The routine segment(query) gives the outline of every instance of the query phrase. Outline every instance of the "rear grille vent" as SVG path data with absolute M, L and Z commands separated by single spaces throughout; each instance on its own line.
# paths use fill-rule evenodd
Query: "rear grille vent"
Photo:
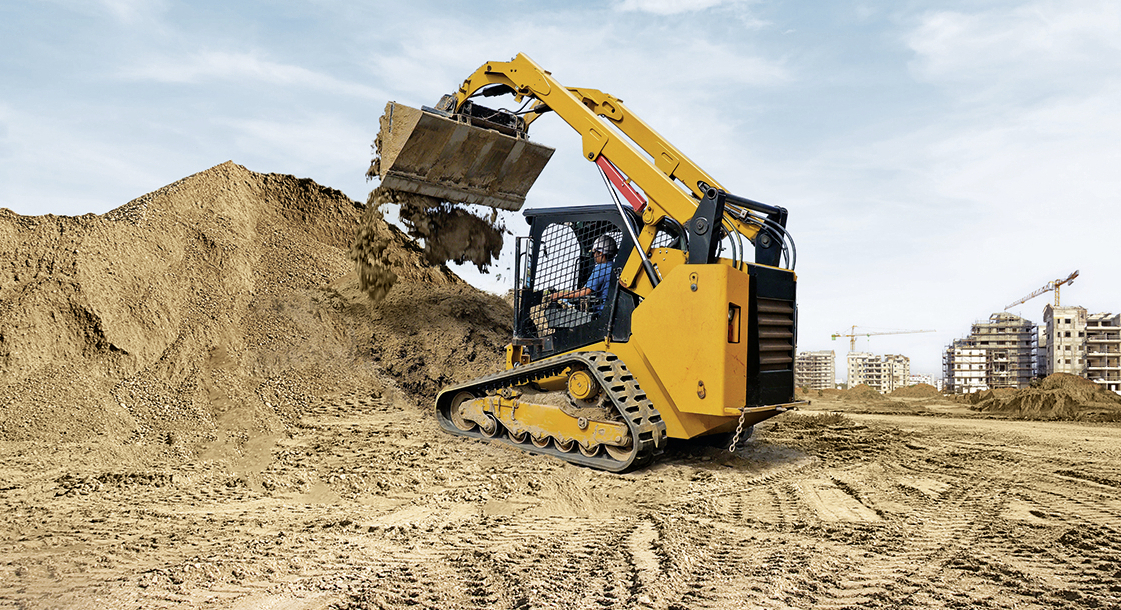
M 764 298 L 760 297 L 757 301 L 757 322 L 759 345 L 759 359 L 760 371 L 792 370 L 794 351 L 794 307 L 791 301 Z

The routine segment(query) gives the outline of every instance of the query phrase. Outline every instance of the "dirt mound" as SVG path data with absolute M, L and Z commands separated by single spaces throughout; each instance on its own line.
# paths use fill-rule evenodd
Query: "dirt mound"
M 857 402 L 878 401 L 887 400 L 879 392 L 864 384 L 859 384 L 840 393 L 840 399 L 847 401 Z
M 430 397 L 440 385 L 495 369 L 509 335 L 509 308 L 500 298 L 475 291 L 441 265 L 432 265 L 412 240 L 380 219 L 370 221 L 383 245 L 379 256 L 399 284 L 380 304 L 370 304 L 347 257 L 365 209 L 336 190 L 290 176 L 254 173 L 230 161 L 164 187 L 103 215 L 22 217 L 4 209 L 0 215 L 0 382 L 0 439 L 64 441 L 110 440 L 195 450 L 206 444 L 242 446 L 250 436 L 279 432 L 298 415 L 310 396 L 359 390 L 375 394 L 395 385 L 420 397 Z
M 1004 415 L 1021 419 L 1103 421 L 1121 421 L 1121 397 L 1084 378 L 1064 373 L 1056 373 L 1044 379 L 1032 387 L 1019 390 L 987 391 L 970 395 L 971 409 L 984 413 Z
M 936 388 L 928 384 L 920 383 L 921 384 L 912 385 L 901 388 L 894 391 L 889 394 L 890 397 L 909 398 L 920 398 L 939 397 L 943 394 Z
M 970 404 L 977 404 L 982 401 L 997 397 L 1008 397 L 1017 393 L 1019 390 L 1012 388 L 996 388 L 967 394 L 955 395 L 956 400 Z

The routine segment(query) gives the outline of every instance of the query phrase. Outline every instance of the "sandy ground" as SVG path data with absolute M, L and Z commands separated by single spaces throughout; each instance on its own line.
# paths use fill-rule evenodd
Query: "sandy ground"
M 805 412 L 772 419 L 736 455 L 698 443 L 674 443 L 653 467 L 620 476 L 439 432 L 431 411 L 437 389 L 499 369 L 510 329 L 510 305 L 465 284 L 400 231 L 376 218 L 370 254 L 397 279 L 379 301 L 368 300 L 348 253 L 369 209 L 309 180 L 223 163 L 136 199 L 103 216 L 27 217 L 0 211 L 0 609 L 200 607 L 235 609 L 414 608 L 986 608 L 1121 607 L 1121 424 L 982 419 L 994 415 L 936 397 L 823 392 Z M 1041 395 L 1029 409 L 1070 402 Z
M 7 442 L 0 446 L 2 522 L 0 526 L 0 606 L 22 608 L 149 608 L 187 606 L 222 608 L 740 608 L 951 607 L 1048 608 L 1119 607 L 1121 600 L 1121 428 L 1115 424 L 1032 422 L 931 415 L 866 414 L 826 415 L 832 404 L 817 402 L 801 414 L 788 414 L 759 426 L 753 439 L 735 455 L 699 444 L 676 443 L 653 468 L 624 475 L 603 473 L 491 444 L 452 437 L 437 430 L 428 408 L 390 386 L 378 395 L 324 396 L 311 403 L 291 430 L 245 447 L 240 459 L 197 460 L 135 469 L 126 460 L 111 468 L 87 468 L 86 464 L 109 462 L 105 447 Z

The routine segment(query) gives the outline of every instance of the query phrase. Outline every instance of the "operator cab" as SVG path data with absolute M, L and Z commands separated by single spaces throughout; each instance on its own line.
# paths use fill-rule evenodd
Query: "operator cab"
M 622 222 L 618 209 L 611 204 L 541 209 L 529 209 L 522 211 L 530 226 L 529 236 L 516 241 L 514 344 L 522 346 L 533 361 L 596 343 L 608 337 L 617 342 L 625 342 L 630 338 L 631 315 L 641 298 L 619 286 L 619 278 L 634 245 Z M 596 265 L 593 250 L 607 238 L 617 245 L 614 256 L 608 262 L 611 266 L 604 299 L 598 290 L 576 298 L 550 299 L 549 294 L 579 291 L 588 286 Z M 654 246 L 685 249 L 686 232 L 676 223 L 668 223 L 656 236 Z M 639 216 L 628 209 L 632 223 L 642 226 Z

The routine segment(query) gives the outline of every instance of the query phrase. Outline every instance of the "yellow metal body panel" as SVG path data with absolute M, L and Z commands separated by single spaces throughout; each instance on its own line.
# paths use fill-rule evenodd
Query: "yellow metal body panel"
M 743 335 L 742 329 L 732 327 L 733 323 L 743 324 L 743 317 L 729 313 L 747 306 L 751 277 L 724 264 L 676 266 L 633 314 L 631 341 L 639 342 L 646 357 L 668 387 L 679 410 L 688 413 L 725 416 L 725 407 L 741 408 L 746 404 L 747 341 L 731 342 Z
M 628 368 L 650 400 L 654 403 L 666 426 L 667 435 L 672 438 L 692 438 L 712 432 L 721 432 L 733 429 L 737 422 L 737 417 L 717 416 L 682 412 L 677 406 L 671 392 L 671 386 L 663 382 L 659 374 L 646 356 L 641 344 L 632 335 L 632 340 L 626 343 L 611 342 L 608 346 L 606 342 L 590 346 L 587 350 L 610 351 L 623 359 Z

